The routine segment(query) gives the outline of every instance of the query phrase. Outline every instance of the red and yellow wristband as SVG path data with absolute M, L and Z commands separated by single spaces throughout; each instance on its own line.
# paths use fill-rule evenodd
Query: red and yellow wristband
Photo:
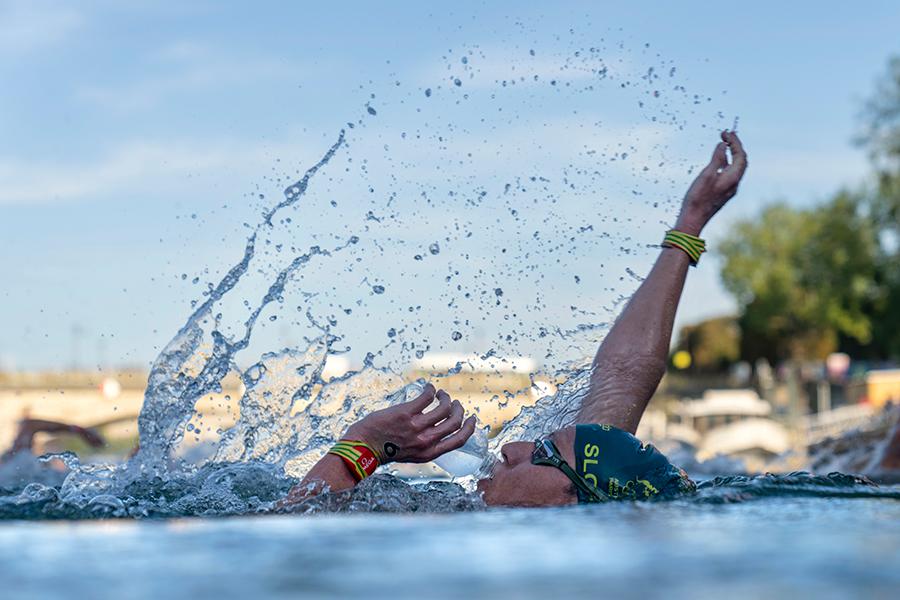
M 370 445 L 364 442 L 352 440 L 340 440 L 327 452 L 341 458 L 353 477 L 358 482 L 367 477 L 372 475 L 381 463 L 378 456 Z
M 662 247 L 670 247 L 680 249 L 689 256 L 692 266 L 696 266 L 700 257 L 706 250 L 706 245 L 705 240 L 695 236 L 672 229 L 667 232 L 662 243 Z

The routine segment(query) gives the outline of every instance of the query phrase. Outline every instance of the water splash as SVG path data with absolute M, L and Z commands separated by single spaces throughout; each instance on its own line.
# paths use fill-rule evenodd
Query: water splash
M 659 75 L 669 63 L 641 69 L 640 84 L 593 46 L 569 52 L 554 64 L 546 51 L 497 60 L 480 47 L 465 48 L 463 59 L 448 63 L 449 77 L 395 98 L 367 99 L 361 118 L 347 126 L 360 134 L 357 155 L 345 159 L 342 181 L 332 164 L 349 145 L 343 129 L 317 162 L 287 185 L 279 202 L 263 206 L 238 259 L 209 291 L 152 365 L 139 422 L 140 450 L 123 465 L 83 464 L 71 453 L 46 458 L 64 463 L 69 473 L 38 480 L 30 471 L 0 492 L 0 518 L 75 518 L 228 515 L 270 511 L 348 425 L 373 409 L 412 398 L 424 382 L 409 382 L 392 367 L 412 357 L 422 358 L 435 338 L 443 344 L 481 344 L 482 361 L 527 343 L 539 348 L 547 365 L 557 365 L 597 343 L 612 316 L 641 276 L 629 264 L 639 255 L 647 260 L 650 239 L 632 239 L 622 223 L 665 217 L 678 196 L 670 191 L 691 165 L 669 158 L 659 136 L 632 125 L 618 132 L 596 115 L 585 117 L 578 112 L 594 105 L 601 85 L 609 85 L 604 102 L 637 105 L 644 123 L 684 131 L 689 121 L 678 112 L 710 102 L 678 85 L 661 93 Z M 381 510 L 390 511 L 473 510 L 482 502 L 465 488 L 442 481 L 414 487 L 388 475 L 378 475 L 350 491 L 319 496 L 293 508 L 297 512 Z M 562 365 L 552 378 L 559 387 L 510 421 L 491 445 L 536 437 L 572 423 L 591 376 L 584 362 Z M 317 273 L 319 286 L 306 278 L 298 313 L 310 332 L 304 344 L 262 353 L 244 369 L 239 358 L 265 323 L 264 310 L 282 305 L 290 283 Z M 229 375 L 240 379 L 239 419 L 201 456 L 188 457 L 187 427 L 201 398 L 220 392 Z M 293 235 L 309 223 L 295 216 L 317 215 L 310 200 L 318 188 L 323 210 L 341 211 L 330 184 L 345 198 L 366 198 L 363 220 L 346 221 L 343 233 L 314 231 L 302 248 Z M 323 376 L 329 357 L 350 351 L 348 339 L 364 316 L 388 333 L 385 346 L 367 353 L 361 369 L 333 378 Z M 533 143 L 533 123 L 516 122 L 497 109 L 496 96 L 502 93 L 506 109 L 544 102 L 555 109 L 561 97 L 572 104 L 574 117 L 538 124 L 558 134 L 547 146 Z M 603 246 L 612 258 L 596 267 L 631 276 L 600 301 L 589 295 L 601 287 L 582 272 L 585 257 Z M 263 278 L 265 292 L 254 301 L 244 299 L 245 316 L 230 330 L 221 307 L 237 296 L 237 285 L 256 273 Z M 325 292 L 338 281 L 370 292 L 371 303 L 341 301 Z M 562 299 L 551 296 L 559 283 L 540 268 L 548 263 L 579 286 Z M 629 201 L 596 202 L 611 183 L 618 193 L 630 189 Z M 766 486 L 736 480 L 712 485 L 714 489 L 758 489 Z M 480 335 L 478 318 L 498 321 L 495 340 Z M 511 155 L 524 161 L 499 179 L 494 169 Z M 559 210 L 565 197 L 591 200 L 574 210 Z M 402 281 L 375 268 L 379 263 L 410 276 Z M 527 388 L 506 390 L 501 402 L 529 393 Z M 416 299 L 398 301 L 394 290 L 411 290 Z M 845 481 L 834 490 L 864 486 L 865 482 Z M 416 105 L 416 112 L 390 111 L 408 103 Z M 490 111 L 471 109 L 479 97 Z M 347 268 L 336 268 L 336 256 L 346 257 Z M 793 490 L 827 485 L 816 480 Z M 391 347 L 397 352 L 393 362 L 384 358 Z M 429 308 L 447 306 L 442 316 Z M 448 373 L 462 373 L 461 362 Z M 287 262 L 275 260 L 290 251 Z M 272 241 L 279 232 L 288 240 Z M 433 179 L 419 182 L 421 172 Z
M 248 239 L 241 260 L 231 268 L 152 364 L 144 401 L 138 422 L 139 428 L 140 449 L 134 461 L 141 466 L 155 470 L 167 464 L 166 455 L 181 439 L 196 402 L 206 394 L 221 391 L 222 379 L 237 369 L 234 360 L 236 354 L 248 345 L 255 324 L 262 310 L 281 294 L 289 277 L 315 257 L 330 254 L 317 246 L 298 256 L 280 272 L 244 324 L 243 336 L 235 340 L 229 340 L 217 330 L 218 318 L 211 315 L 214 305 L 234 288 L 247 271 L 255 255 L 257 236 L 263 228 L 272 227 L 272 218 L 281 210 L 297 203 L 306 191 L 312 177 L 328 163 L 345 141 L 342 129 L 337 140 L 317 163 L 307 170 L 303 177 L 284 191 L 285 198 L 263 214 L 262 218 Z M 357 238 L 351 237 L 344 246 L 338 247 L 335 251 L 357 242 Z
M 73 501 L 59 488 L 34 482 L 14 493 L 0 495 L 0 519 L 164 518 L 190 516 L 225 516 L 277 511 L 294 514 L 310 514 L 326 512 L 451 512 L 481 510 L 486 508 L 480 498 L 457 483 L 437 481 L 412 484 L 387 474 L 377 474 L 350 490 L 323 494 L 289 507 L 277 508 L 277 503 L 298 480 L 286 477 L 273 465 L 261 462 L 209 464 L 190 474 L 183 473 L 176 476 L 144 478 L 133 481 L 117 494 L 98 493 L 80 502 Z M 782 475 L 739 476 L 721 477 L 700 483 L 697 493 L 685 496 L 655 499 L 650 502 L 674 502 L 684 504 L 729 504 L 787 497 L 832 499 L 861 498 L 900 500 L 900 487 L 877 486 L 863 477 L 833 473 L 825 476 L 799 472 Z

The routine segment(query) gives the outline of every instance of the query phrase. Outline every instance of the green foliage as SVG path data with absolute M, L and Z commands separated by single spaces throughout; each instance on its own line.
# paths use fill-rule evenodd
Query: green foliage
M 877 184 L 867 191 L 836 193 L 826 204 L 808 209 L 795 209 L 781 203 L 767 207 L 757 219 L 736 223 L 721 250 L 725 260 L 721 279 L 740 305 L 741 353 L 746 360 L 765 357 L 771 360 L 820 358 L 837 349 L 851 352 L 854 356 L 880 359 L 900 357 L 900 56 L 889 61 L 888 71 L 864 111 L 864 132 L 858 141 L 869 149 Z
M 741 308 L 742 355 L 751 360 L 762 356 L 772 360 L 792 358 L 821 358 L 835 350 L 842 335 L 867 345 L 872 337 L 871 305 L 879 292 L 874 282 L 878 244 L 871 222 L 861 209 L 861 197 L 841 192 L 826 205 L 812 209 L 794 209 L 780 203 L 766 208 L 758 220 L 737 222 L 721 250 L 725 260 L 722 275 L 724 285 L 736 298 Z

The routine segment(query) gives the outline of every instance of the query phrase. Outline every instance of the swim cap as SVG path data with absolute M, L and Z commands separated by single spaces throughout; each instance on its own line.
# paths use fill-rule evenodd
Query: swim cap
M 690 491 L 694 486 L 685 473 L 671 464 L 667 458 L 652 445 L 644 445 L 633 435 L 615 427 L 603 424 L 583 424 L 576 426 L 576 432 L 574 452 L 576 460 L 575 470 L 583 478 L 613 499 L 648 499 L 660 494 L 667 495 L 677 492 Z M 592 502 L 591 498 L 577 490 L 579 503 Z

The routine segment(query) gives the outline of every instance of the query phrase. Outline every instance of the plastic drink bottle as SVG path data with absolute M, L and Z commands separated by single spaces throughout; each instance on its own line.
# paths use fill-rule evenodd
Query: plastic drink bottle
M 487 438 L 487 427 L 481 428 L 477 426 L 475 431 L 463 446 L 456 450 L 447 453 L 432 461 L 453 477 L 459 477 L 474 475 L 480 478 L 488 476 L 496 461 L 495 457 L 488 451 Z

